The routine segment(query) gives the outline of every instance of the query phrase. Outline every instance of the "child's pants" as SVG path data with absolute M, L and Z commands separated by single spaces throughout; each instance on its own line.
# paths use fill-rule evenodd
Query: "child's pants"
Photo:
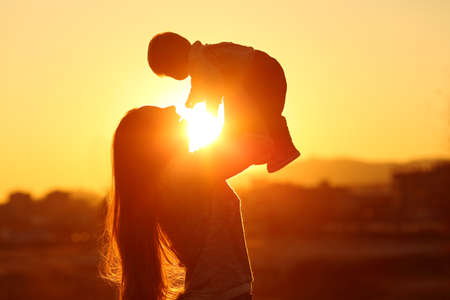
M 281 65 L 273 58 L 261 51 L 255 49 L 255 54 L 247 75 L 243 81 L 240 90 L 225 98 L 225 117 L 229 126 L 228 131 L 236 133 L 239 132 L 262 134 L 270 136 L 278 148 L 295 147 L 292 142 L 285 118 L 281 115 L 284 108 L 285 99 L 287 87 L 285 75 Z

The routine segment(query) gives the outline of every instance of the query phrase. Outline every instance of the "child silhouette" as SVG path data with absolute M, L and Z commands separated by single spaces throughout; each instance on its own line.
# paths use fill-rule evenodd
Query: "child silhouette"
M 191 107 L 198 102 L 206 101 L 208 108 L 216 111 L 223 98 L 226 123 L 224 128 L 225 134 L 231 137 L 242 134 L 262 134 L 268 136 L 272 139 L 274 147 L 271 157 L 267 163 L 267 172 L 276 172 L 297 158 L 300 154 L 293 143 L 287 126 L 286 119 L 281 115 L 284 107 L 287 85 L 283 69 L 277 61 L 264 52 L 248 47 L 228 42 L 224 42 L 216 44 L 202 44 L 199 40 L 192 44 L 185 38 L 175 33 L 167 32 L 154 36 L 148 46 L 148 63 L 153 72 L 159 76 L 168 76 L 178 80 L 183 80 L 191 75 L 191 90 L 185 106 Z

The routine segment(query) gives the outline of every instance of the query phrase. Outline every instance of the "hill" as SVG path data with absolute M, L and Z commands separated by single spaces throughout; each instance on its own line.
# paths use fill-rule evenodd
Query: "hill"
M 437 163 L 443 161 L 442 159 L 428 159 L 411 161 L 406 163 L 382 162 L 383 163 L 361 161 L 353 159 L 321 159 L 313 158 L 311 159 L 300 159 L 276 173 L 268 174 L 263 166 L 251 168 L 235 178 L 232 179 L 232 183 L 239 185 L 244 185 L 249 184 L 254 181 L 284 182 L 288 182 L 305 185 L 315 185 L 323 181 L 327 181 L 334 185 L 362 186 L 369 185 L 385 185 L 389 183 L 393 172 L 401 170 L 421 168 L 428 168 Z

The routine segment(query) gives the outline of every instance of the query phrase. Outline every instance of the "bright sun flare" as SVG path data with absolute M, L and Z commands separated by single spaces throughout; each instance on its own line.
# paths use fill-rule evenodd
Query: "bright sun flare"
M 211 143 L 218 138 L 223 127 L 224 119 L 224 113 L 223 104 L 220 104 L 218 111 L 217 116 L 214 116 L 207 111 L 205 102 L 201 102 L 196 104 L 192 109 L 184 107 L 177 107 L 177 112 L 181 117 L 187 121 L 187 133 L 189 140 L 189 151 L 192 152 Z

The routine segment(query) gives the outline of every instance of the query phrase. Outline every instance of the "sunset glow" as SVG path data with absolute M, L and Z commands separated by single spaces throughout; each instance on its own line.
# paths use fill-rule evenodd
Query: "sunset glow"
M 349 158 L 371 162 L 404 162 L 421 158 L 450 157 L 449 130 L 450 82 L 450 1 L 277 1 L 276 5 L 269 1 L 179 1 L 175 9 L 171 1 L 132 1 L 124 5 L 123 1 L 13 1 L 2 1 L 0 30 L 4 47 L 0 47 L 1 81 L 0 139 L 4 145 L 0 150 L 0 202 L 13 190 L 24 189 L 40 195 L 55 187 L 93 190 L 103 194 L 110 186 L 110 153 L 113 134 L 122 117 L 131 109 L 147 105 L 162 107 L 184 105 L 190 90 L 190 78 L 180 81 L 167 77 L 157 77 L 147 65 L 147 48 L 152 35 L 167 31 L 173 31 L 185 37 L 192 43 L 198 40 L 204 43 L 232 42 L 264 51 L 281 63 L 287 79 L 287 95 L 283 113 L 286 118 L 293 142 L 302 152 L 301 163 L 313 158 Z M 197 148 L 212 138 L 200 138 L 193 133 L 198 125 L 191 125 L 191 149 Z M 254 172 L 265 174 L 262 166 Z M 218 136 L 204 132 L 205 136 Z M 283 172 L 273 176 L 286 176 Z
M 189 149 L 191 153 L 211 143 L 217 139 L 222 131 L 224 120 L 224 113 L 223 104 L 220 105 L 216 117 L 207 111 L 206 105 L 205 101 L 197 104 L 191 109 L 183 107 L 177 107 L 177 113 L 188 122 L 187 129 L 187 133 L 189 140 Z

